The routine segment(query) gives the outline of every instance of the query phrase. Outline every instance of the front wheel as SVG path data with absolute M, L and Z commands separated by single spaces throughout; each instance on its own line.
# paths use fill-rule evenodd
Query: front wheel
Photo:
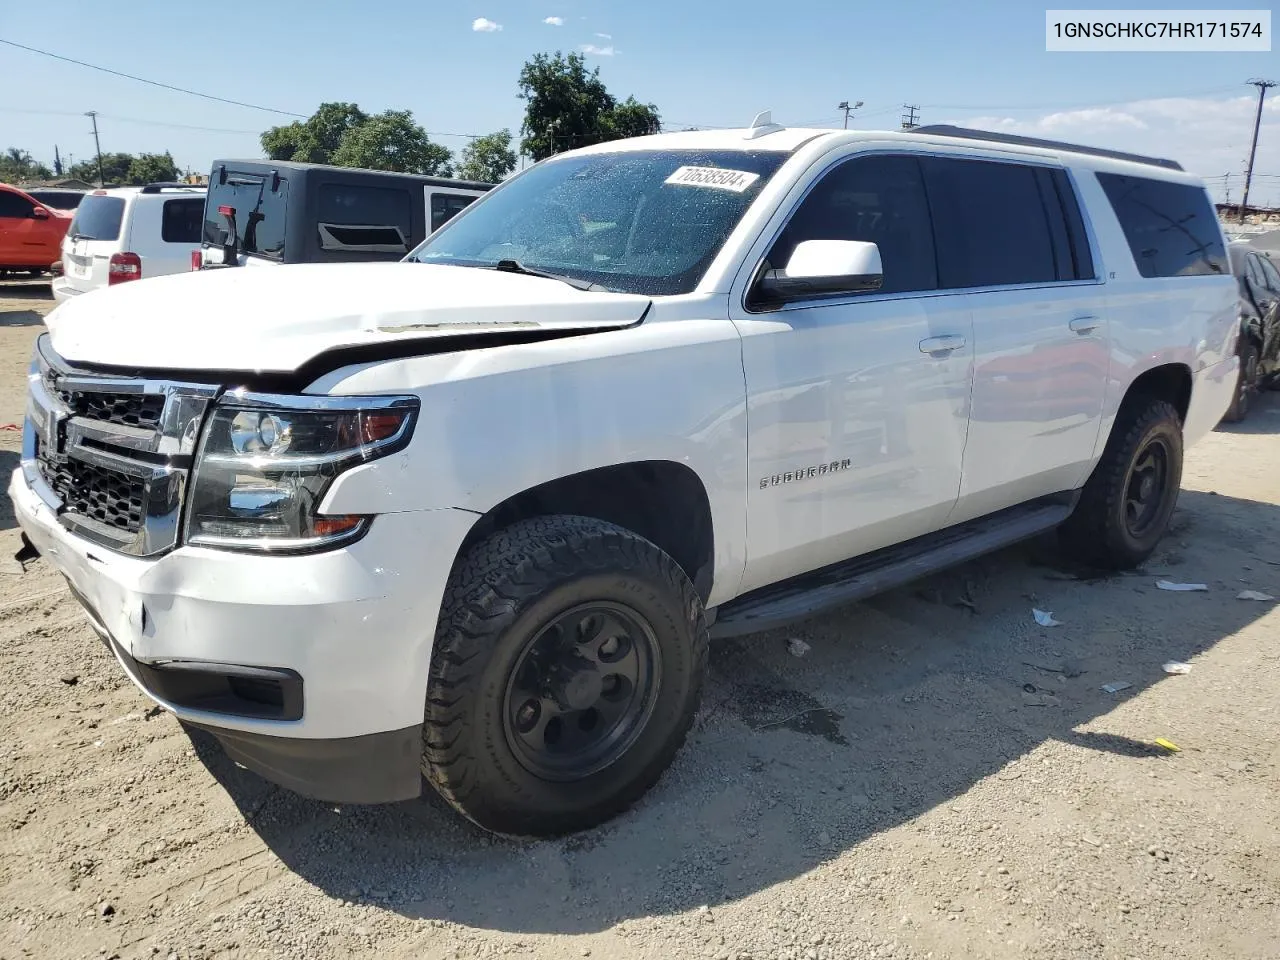
M 1059 531 L 1064 548 L 1079 560 L 1102 569 L 1125 569 L 1139 566 L 1149 557 L 1168 527 L 1178 497 L 1183 459 L 1183 441 L 1180 418 L 1174 406 L 1163 400 L 1136 397 L 1122 405 L 1100 461 L 1085 486 L 1075 510 Z
M 657 781 L 683 742 L 696 714 L 706 665 L 707 633 L 702 604 L 687 576 L 669 556 L 644 538 L 614 525 L 582 517 L 552 516 L 520 522 L 481 541 L 461 560 L 450 581 L 438 627 L 430 671 L 424 728 L 423 773 L 450 804 L 481 827 L 509 835 L 547 836 L 583 829 L 607 820 L 628 807 Z

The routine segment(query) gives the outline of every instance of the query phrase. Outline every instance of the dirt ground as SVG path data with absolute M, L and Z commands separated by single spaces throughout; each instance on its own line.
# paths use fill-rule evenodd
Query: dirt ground
M 432 798 L 383 808 L 333 808 L 266 785 L 157 710 L 122 676 L 49 565 L 10 562 L 19 540 L 8 498 L 0 495 L 0 958 L 492 957 L 727 958 L 1275 958 L 1280 947 L 1280 659 L 1275 602 L 1236 599 L 1243 588 L 1280 595 L 1280 395 L 1270 395 L 1242 427 L 1218 430 L 1189 454 L 1174 529 L 1145 571 L 1102 579 L 1077 578 L 1046 542 L 1017 548 L 792 630 L 715 646 L 704 712 L 674 767 L 636 809 L 602 829 L 556 842 L 491 841 Z M 51 303 L 35 285 L 0 287 L 0 473 L 17 465 L 26 357 Z M 1207 593 L 1159 591 L 1158 578 L 1207 583 Z M 1031 608 L 1051 611 L 1062 625 L 1038 627 Z M 1190 675 L 1165 675 L 1165 661 L 1190 662 Z M 787 653 L 792 636 L 812 646 L 802 659 Z

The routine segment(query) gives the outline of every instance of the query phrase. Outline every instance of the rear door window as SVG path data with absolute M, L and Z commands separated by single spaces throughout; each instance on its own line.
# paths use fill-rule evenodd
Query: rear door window
M 79 204 L 67 234 L 72 238 L 100 241 L 113 241 L 119 238 L 125 203 L 124 197 L 89 195 Z
M 1051 181 L 1033 167 L 1011 163 L 937 157 L 927 157 L 922 160 L 937 246 L 940 288 L 949 289 L 1053 282 L 1075 276 L 1060 276 L 1070 258 L 1054 245 L 1070 242 L 1060 203 L 1052 203 Z
M 383 253 L 408 253 L 412 233 L 411 218 L 411 193 L 405 189 L 331 183 L 324 183 L 317 190 L 318 229 L 320 248 L 326 251 Z
M 205 202 L 202 197 L 185 198 L 165 200 L 162 212 L 162 240 L 167 243 L 200 244 L 202 234 Z
M 281 176 L 274 190 L 271 176 L 255 173 L 241 173 L 227 170 L 225 182 L 219 183 L 217 176 L 212 178 L 204 208 L 203 241 L 215 245 L 223 245 L 232 240 L 229 217 L 218 212 L 222 207 L 232 211 L 235 225 L 235 242 L 238 252 L 279 260 L 284 254 L 287 209 L 289 200 L 289 181 Z
M 1230 273 L 1218 219 L 1203 187 L 1132 176 L 1100 172 L 1096 175 L 1121 225 L 1140 275 L 1145 278 L 1223 274 Z
M 432 193 L 430 201 L 431 225 L 432 233 L 437 230 L 478 198 L 473 196 L 438 193 Z

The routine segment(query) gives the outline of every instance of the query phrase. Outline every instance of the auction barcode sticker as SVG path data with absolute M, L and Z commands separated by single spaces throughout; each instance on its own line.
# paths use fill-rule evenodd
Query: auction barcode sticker
M 1271 10 L 1046 10 L 1046 51 L 1181 52 L 1271 52 Z
M 728 190 L 740 193 L 746 190 L 759 178 L 759 174 L 743 171 L 710 167 L 681 166 L 666 179 L 665 184 L 700 186 Z

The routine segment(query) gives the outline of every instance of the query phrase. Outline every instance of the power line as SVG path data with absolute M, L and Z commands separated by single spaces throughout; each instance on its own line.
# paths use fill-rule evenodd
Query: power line
M 67 57 L 2 38 L 0 43 L 9 46 L 87 68 L 161 88 L 194 96 L 213 101 L 302 119 L 306 119 L 305 115 L 216 96 L 141 77 Z

